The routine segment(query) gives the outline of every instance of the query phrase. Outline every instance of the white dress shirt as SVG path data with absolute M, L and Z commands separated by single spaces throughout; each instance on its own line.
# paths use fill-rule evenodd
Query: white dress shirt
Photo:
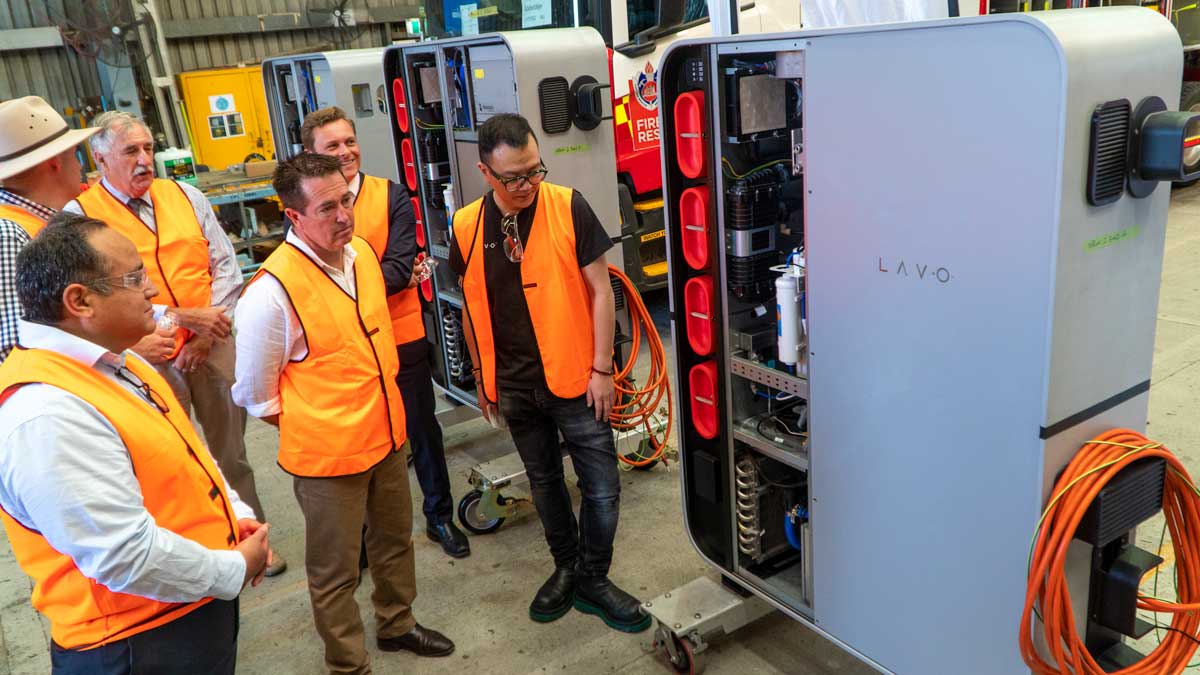
M 0 408 L 0 507 L 23 526 L 41 533 L 54 549 L 70 557 L 82 574 L 113 591 L 169 602 L 194 602 L 207 597 L 231 600 L 241 592 L 246 566 L 242 554 L 234 550 L 212 550 L 157 525 L 146 508 L 129 453 L 117 430 L 96 408 L 76 396 L 49 384 L 31 384 L 20 387 Z M 118 356 L 91 342 L 58 329 L 21 320 L 19 328 L 21 346 L 53 351 L 74 359 L 120 384 L 147 405 L 153 405 L 137 388 L 115 375 L 127 358 L 141 358 L 129 351 Z M 254 518 L 254 513 L 221 476 L 237 518 Z
M 361 187 L 362 179 L 362 173 L 360 172 L 355 175 L 354 179 L 349 182 L 348 189 L 356 200 Z
M 274 276 L 263 274 L 247 288 L 236 308 L 234 318 L 236 337 L 236 380 L 232 388 L 233 401 L 256 418 L 280 414 L 279 378 L 290 361 L 303 359 L 308 352 L 302 325 L 284 288 Z M 356 299 L 356 285 L 354 267 L 356 253 L 349 244 L 343 248 L 342 269 L 333 268 L 321 260 L 305 242 L 298 237 L 293 229 L 288 232 L 285 242 L 296 247 L 316 264 L 347 294 Z
M 219 223 L 210 202 L 200 190 L 186 183 L 177 183 L 189 199 L 204 236 L 208 242 L 209 270 L 212 279 L 210 306 L 222 306 L 227 314 L 232 315 L 242 284 L 242 276 L 231 241 Z M 148 193 L 141 198 L 147 204 L 136 213 L 149 229 L 156 232 L 156 222 L 152 203 Z M 132 198 L 115 188 L 106 179 L 102 179 L 103 186 L 123 204 L 127 205 Z M 82 209 L 77 200 L 73 200 L 63 207 L 64 211 L 82 214 Z M 160 316 L 165 306 L 155 305 L 156 316 Z M 161 294 L 166 289 L 159 289 Z

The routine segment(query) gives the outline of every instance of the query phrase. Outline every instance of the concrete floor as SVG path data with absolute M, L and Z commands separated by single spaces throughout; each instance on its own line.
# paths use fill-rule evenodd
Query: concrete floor
M 670 672 L 650 645 L 651 632 L 628 636 L 608 629 L 597 619 L 574 611 L 550 625 L 533 624 L 527 617 L 527 603 L 550 569 L 549 556 L 536 515 L 529 506 L 493 535 L 472 537 L 472 557 L 454 562 L 421 535 L 415 539 L 420 594 L 414 607 L 419 622 L 447 633 L 458 645 L 450 658 L 434 660 L 371 651 L 376 673 L 451 673 L 483 669 L 502 674 L 560 672 L 654 674 Z M 303 529 L 288 477 L 273 463 L 277 437 L 274 430 L 252 419 L 246 439 L 272 529 L 272 543 L 292 564 L 288 572 L 243 593 L 238 669 L 246 673 L 322 673 L 321 648 L 313 628 L 303 570 Z M 1200 188 L 1175 191 L 1170 212 L 1150 407 L 1150 436 L 1164 442 L 1195 471 L 1200 469 L 1200 428 L 1193 422 L 1200 400 L 1200 326 L 1200 200 Z M 631 472 L 623 475 L 622 523 L 618 533 L 612 578 L 643 599 L 649 599 L 710 571 L 698 557 L 683 533 L 677 472 L 659 467 L 647 473 Z M 719 640 L 701 657 L 707 674 L 782 673 L 801 675 L 855 675 L 874 672 L 793 620 L 774 613 L 733 636 Z M 30 583 L 16 565 L 6 541 L 0 551 L 0 673 L 48 673 L 48 627 L 29 606 Z M 447 454 L 456 499 L 468 490 L 466 478 L 472 465 L 512 451 L 508 436 L 475 419 L 446 431 Z M 1158 544 L 1159 524 L 1153 523 L 1139 531 L 1142 545 L 1153 550 Z M 368 582 L 357 593 L 372 642 Z M 647 296 L 661 322 L 665 314 L 665 297 L 660 293 Z M 1143 641 L 1143 651 L 1154 647 L 1152 636 Z

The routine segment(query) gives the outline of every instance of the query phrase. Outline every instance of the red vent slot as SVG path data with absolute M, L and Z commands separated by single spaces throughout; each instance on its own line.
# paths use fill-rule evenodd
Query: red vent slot
M 689 374 L 689 382 L 691 394 L 691 412 L 693 424 L 698 434 L 707 439 L 714 439 L 719 434 L 719 415 L 717 403 L 717 370 L 715 361 L 708 361 L 692 368 Z
M 414 160 L 413 147 L 410 139 L 406 138 L 401 141 L 401 151 L 405 181 L 410 192 L 417 190 L 417 173 Z
M 712 352 L 714 339 L 714 324 L 713 317 L 714 307 L 713 282 L 710 276 L 691 278 L 684 286 L 685 323 L 688 342 L 694 352 L 702 356 L 708 355 Z
M 707 186 L 697 186 L 685 190 L 681 195 L 679 208 L 680 216 L 681 244 L 685 260 L 692 269 L 704 270 L 709 265 L 709 211 L 708 207 L 709 193 Z
M 427 279 L 420 283 L 421 294 L 426 302 L 433 302 L 433 294 L 432 283 L 430 279 Z
M 426 243 L 425 232 L 423 226 L 420 201 L 413 196 L 410 200 L 415 220 L 416 234 L 416 242 L 419 249 L 425 249 Z
M 396 118 L 396 122 L 401 132 L 407 134 L 409 131 L 409 119 L 403 79 L 397 78 L 393 80 L 392 90 L 395 104 Z
M 688 178 L 695 179 L 705 175 L 705 159 L 704 136 L 705 121 L 704 106 L 704 93 L 698 90 L 681 94 L 674 105 L 676 153 L 679 170 Z

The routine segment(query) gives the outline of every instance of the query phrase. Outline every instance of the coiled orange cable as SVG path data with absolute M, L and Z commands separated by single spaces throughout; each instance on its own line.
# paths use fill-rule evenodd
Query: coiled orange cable
M 649 455 L 636 455 L 631 458 L 618 453 L 619 460 L 634 467 L 647 466 L 657 461 L 665 461 L 664 455 L 671 432 L 673 419 L 673 405 L 667 373 L 665 350 L 652 318 L 634 284 L 621 270 L 610 265 L 609 272 L 621 281 L 632 321 L 629 357 L 623 367 L 614 371 L 613 381 L 616 402 L 610 416 L 610 423 L 615 430 L 622 431 L 644 428 L 651 450 Z M 643 385 L 637 387 L 632 380 L 632 371 L 638 359 L 643 333 L 648 347 L 650 362 L 650 370 Z M 658 409 L 665 399 L 667 417 L 662 429 L 657 429 Z
M 1138 609 L 1173 614 L 1170 630 L 1157 648 L 1136 664 L 1117 671 L 1112 675 L 1165 675 L 1182 673 L 1196 650 L 1200 639 L 1200 524 L 1200 495 L 1183 464 L 1166 448 L 1129 429 L 1114 429 L 1085 444 L 1057 481 L 1050 504 L 1044 512 L 1032 545 L 1026 598 L 1019 633 L 1020 650 L 1026 663 L 1037 675 L 1107 675 L 1088 651 L 1077 631 L 1064 570 L 1065 557 L 1080 521 L 1102 487 L 1133 461 L 1159 456 L 1168 462 L 1163 509 L 1175 549 L 1178 603 L 1139 595 Z M 1051 661 L 1046 661 L 1033 644 L 1034 612 L 1038 612 Z

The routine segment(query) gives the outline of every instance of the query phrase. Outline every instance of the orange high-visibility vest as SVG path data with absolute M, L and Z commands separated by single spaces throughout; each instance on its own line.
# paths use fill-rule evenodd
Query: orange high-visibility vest
M 199 308 L 210 306 L 212 282 L 208 243 L 190 200 L 176 182 L 155 178 L 146 196 L 153 206 L 156 227 L 153 231 L 99 181 L 76 199 L 85 215 L 101 220 L 131 240 L 135 245 L 149 276 L 159 291 L 154 302 L 171 307 Z M 175 355 L 191 333 L 181 327 L 176 334 Z
M 382 261 L 387 242 L 390 225 L 389 220 L 388 179 L 362 174 L 359 191 L 354 204 L 355 234 L 368 242 L 376 255 L 377 260 Z M 417 287 L 411 287 L 389 296 L 387 300 L 393 329 L 397 345 L 425 338 L 425 330 Z
M 128 452 L 145 507 L 159 526 L 213 550 L 230 550 L 237 544 L 236 516 L 215 463 L 166 381 L 150 366 L 130 355 L 124 365 L 153 390 L 169 410 L 164 414 L 148 402 L 101 373 L 69 357 L 49 350 L 16 348 L 0 367 L 0 404 L 20 386 L 42 382 L 70 392 L 93 406 L 114 426 Z M 53 640 L 66 649 L 83 649 L 103 645 L 166 624 L 211 601 L 211 597 L 192 603 L 167 603 L 110 590 L 82 574 L 71 558 L 55 550 L 39 532 L 27 528 L 1 510 L 0 516 L 19 565 L 35 582 L 31 604 L 50 620 Z
M 272 252 L 250 284 L 266 273 L 277 279 L 286 292 L 303 328 L 308 353 L 302 360 L 289 362 L 282 372 L 279 385 L 281 404 L 278 464 L 286 471 L 296 476 L 321 477 L 353 475 L 370 469 L 406 443 L 405 410 L 395 379 L 399 368 L 381 269 L 368 243 L 356 236 L 351 243 L 357 255 L 354 265 L 357 301 L 341 289 L 310 257 L 287 241 Z
M 572 189 L 542 182 L 531 229 L 520 267 L 523 288 L 549 391 L 561 398 L 574 398 L 585 394 L 591 375 L 594 342 L 591 295 L 577 260 L 575 233 L 571 211 Z M 490 402 L 497 401 L 495 351 L 493 333 L 496 324 L 488 300 L 484 267 L 483 200 L 486 196 L 458 210 L 454 216 L 454 239 L 466 264 L 463 287 L 466 308 L 473 330 L 483 376 L 484 393 Z
M 17 223 L 24 229 L 31 238 L 36 236 L 45 225 L 47 223 L 42 218 L 22 208 L 12 205 L 4 204 L 0 204 L 0 219 L 6 219 Z

